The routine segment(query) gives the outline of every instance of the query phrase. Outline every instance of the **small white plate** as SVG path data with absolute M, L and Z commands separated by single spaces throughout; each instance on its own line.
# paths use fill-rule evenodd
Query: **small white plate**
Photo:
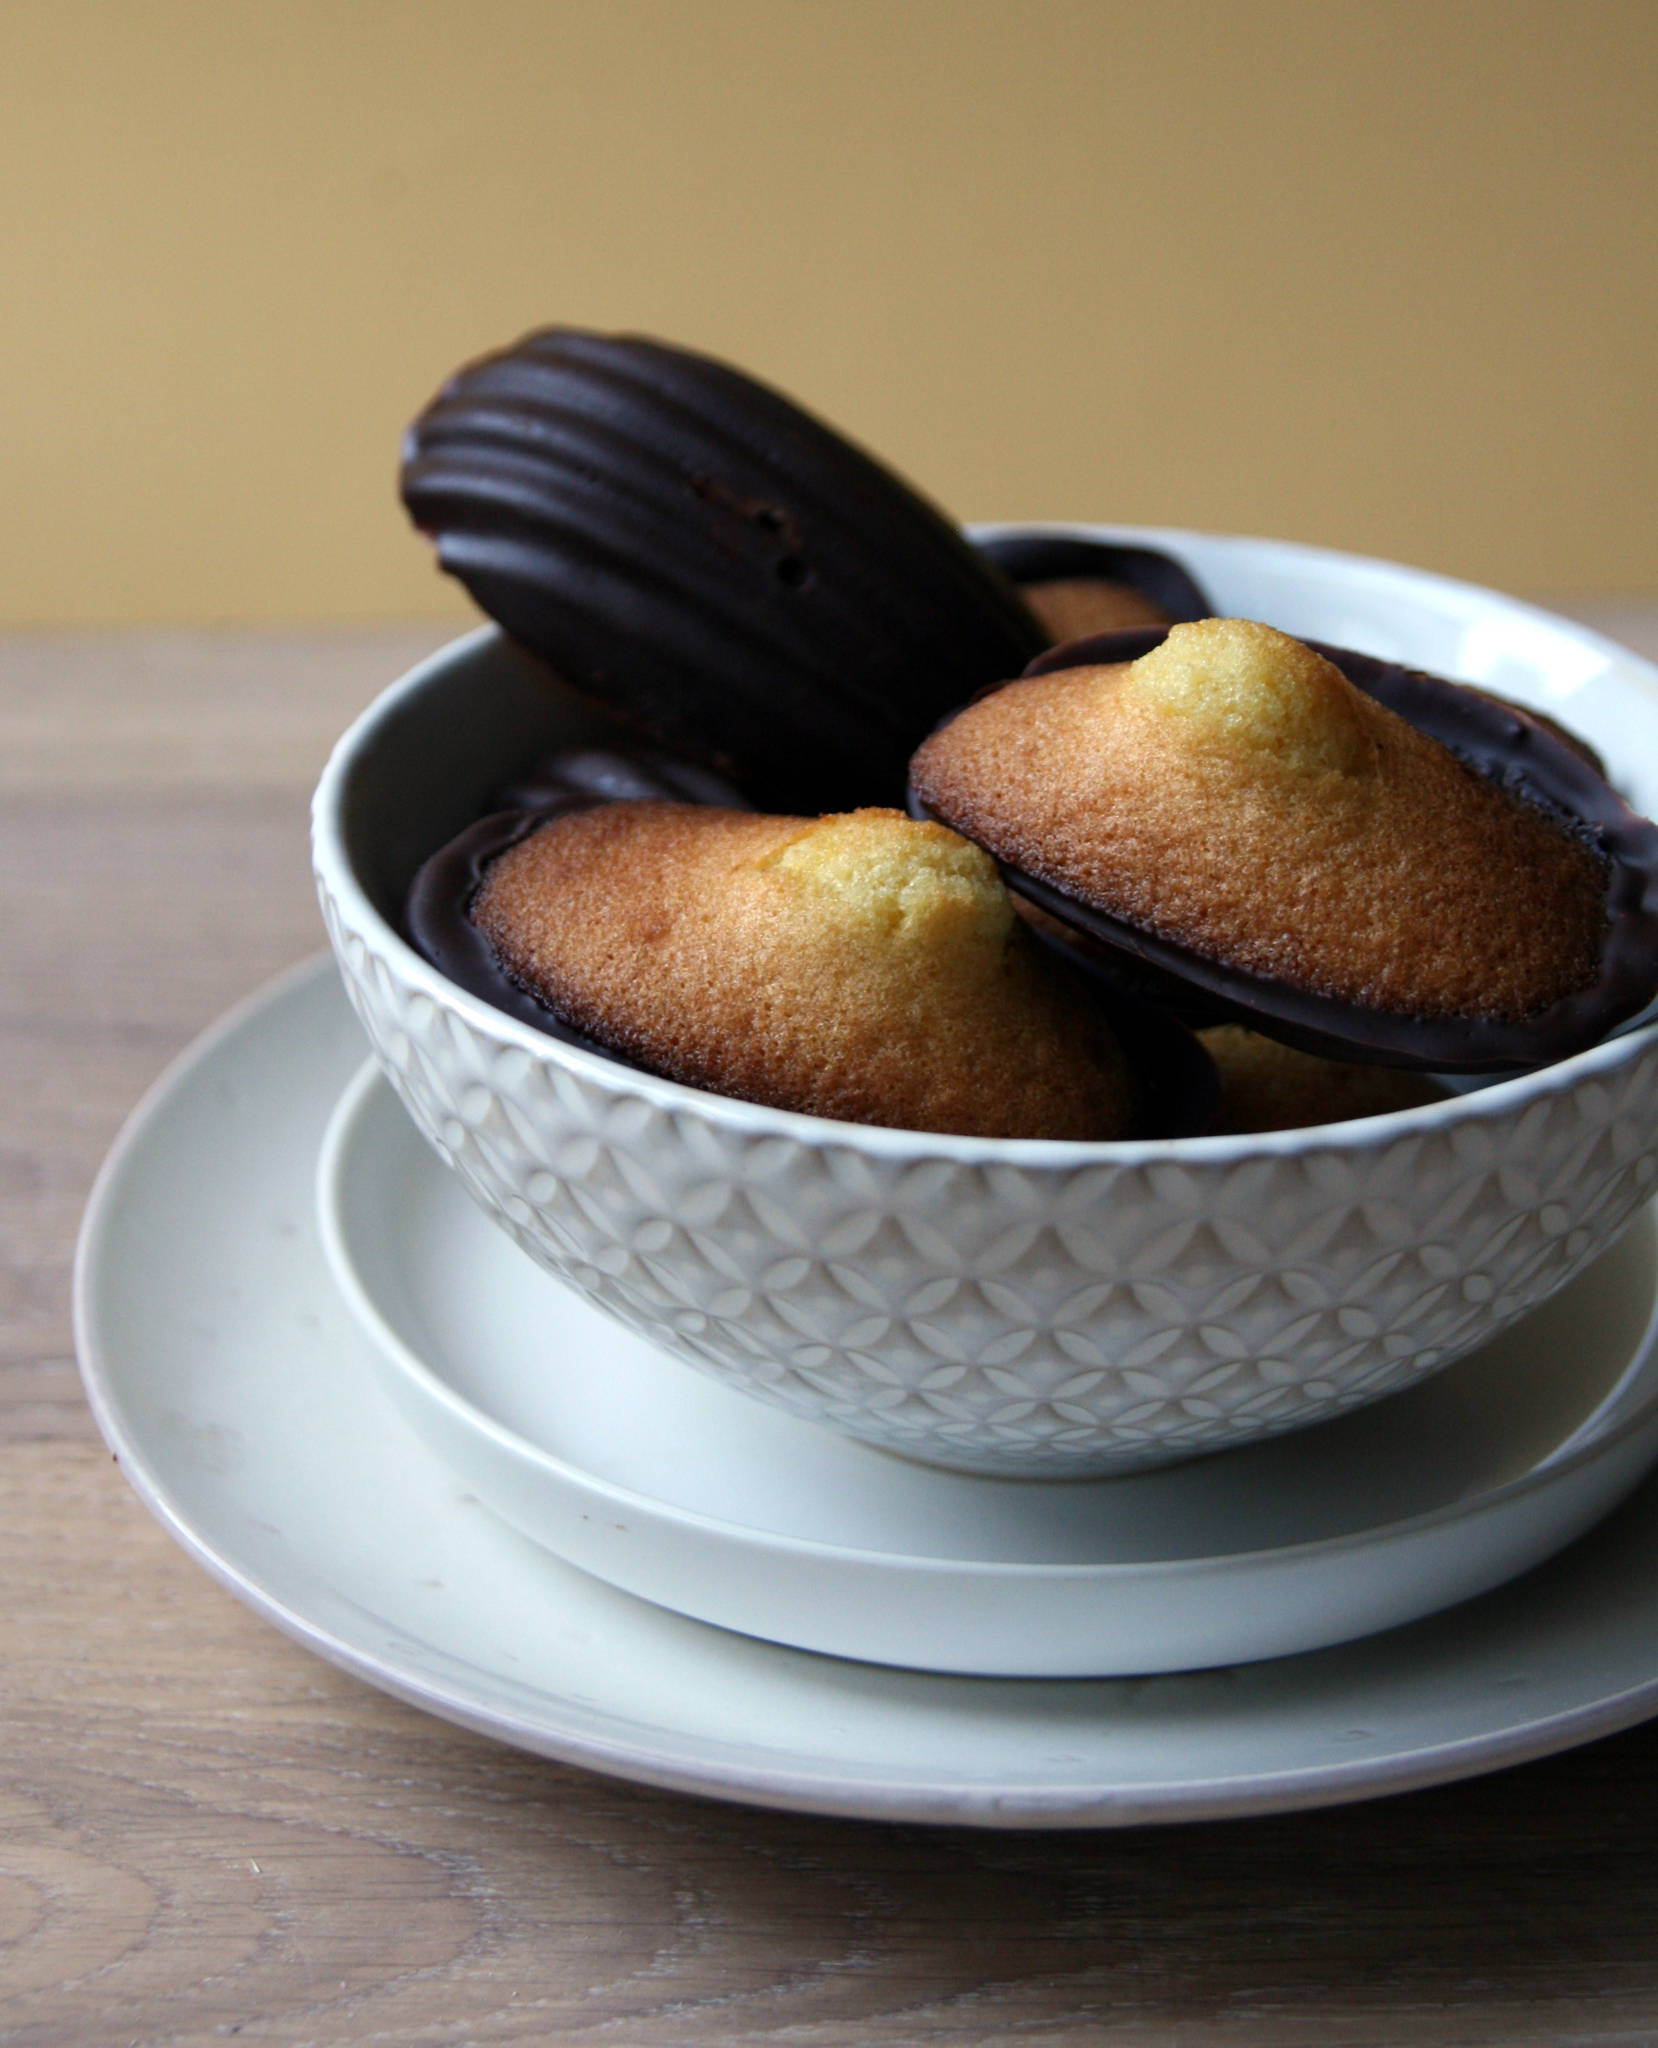
M 1390 1400 L 1320 1427 L 1149 1473 L 1088 1482 L 1002 1481 L 916 1465 L 755 1402 L 657 1351 L 536 1267 L 485 1215 L 428 1148 L 371 1061 L 345 1091 L 322 1146 L 317 1195 L 322 1241 L 341 1294 L 374 1344 L 387 1390 L 440 1458 L 504 1519 L 572 1563 L 673 1610 L 795 1647 L 921 1669 L 1020 1677 L 1111 1677 L 1243 1662 L 1323 1647 L 1403 1623 L 1487 1590 L 1550 1556 L 1610 1509 L 1658 1458 L 1658 1338 L 1653 1319 L 1658 1250 L 1651 1213 L 1552 1303 L 1466 1361 Z
M 1090 1827 L 1288 1810 L 1432 1784 L 1556 1751 L 1658 1712 L 1658 1482 L 1649 1481 L 1601 1527 L 1539 1570 L 1457 1610 L 1333 1650 L 1186 1676 L 1086 1681 L 949 1678 L 818 1657 L 715 1629 L 630 1597 L 557 1560 L 480 1506 L 400 1418 L 377 1384 L 371 1350 L 334 1290 L 314 1232 L 313 1183 L 323 1129 L 365 1046 L 326 961 L 287 978 L 225 1019 L 164 1076 L 127 1125 L 93 1191 L 77 1266 L 77 1330 L 88 1398 L 133 1487 L 188 1551 L 256 1610 L 321 1655 L 405 1700 L 532 1751 L 646 1783 L 796 1810 L 994 1827 Z

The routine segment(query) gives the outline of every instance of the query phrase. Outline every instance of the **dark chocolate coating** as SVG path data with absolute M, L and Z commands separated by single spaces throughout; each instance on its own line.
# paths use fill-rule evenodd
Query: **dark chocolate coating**
M 1044 637 L 1013 587 L 946 520 L 899 479 L 786 398 L 725 365 L 651 340 L 548 329 L 460 371 L 407 431 L 401 489 L 410 514 L 484 610 L 565 676 L 677 752 L 721 770 L 765 809 L 809 813 L 901 801 L 908 755 L 942 714 L 985 684 L 1020 672 Z
M 1033 932 L 1050 949 L 1061 954 L 1110 998 L 1164 1013 L 1195 1033 L 1217 1024 L 1239 1021 L 1235 1006 L 1114 943 L 1104 942 L 1079 927 L 1074 917 L 1046 911 L 1033 892 L 1002 865 L 1003 877 L 1023 900 Z M 912 800 L 911 813 L 919 818 L 929 814 Z
M 472 922 L 468 912 L 490 864 L 548 817 L 558 815 L 558 807 L 543 810 L 511 809 L 486 815 L 441 848 L 417 869 L 405 905 L 405 933 L 417 952 L 459 987 L 503 1012 L 562 1041 L 599 1053 L 607 1050 L 564 1024 L 555 1014 L 508 976 L 485 937 Z
M 679 801 L 739 810 L 751 808 L 741 791 L 715 771 L 655 749 L 639 748 L 624 752 L 594 747 L 553 749 L 495 792 L 490 808 L 535 810 L 551 815 L 592 804 L 616 801 Z
M 714 772 L 654 749 L 622 751 L 582 747 L 553 749 L 492 794 L 489 813 L 437 851 L 416 872 L 405 903 L 405 931 L 415 949 L 449 979 L 495 1007 L 564 1041 L 610 1057 L 621 1057 L 563 1023 L 548 1007 L 510 978 L 468 913 L 489 864 L 546 819 L 606 802 L 665 800 L 747 809 L 741 793 Z
M 623 1055 L 572 1028 L 510 976 L 468 913 L 490 863 L 548 819 L 607 801 L 670 799 L 744 809 L 745 805 L 718 777 L 656 752 L 624 754 L 595 749 L 562 749 L 545 756 L 531 772 L 499 792 L 504 806 L 463 831 L 422 864 L 411 885 L 405 908 L 405 933 L 417 951 L 450 980 L 487 1003 L 563 1042 L 633 1066 Z M 1104 1005 L 1136 1079 L 1138 1137 L 1199 1136 L 1212 1122 L 1220 1095 L 1214 1063 L 1191 1031 L 1130 998 L 1108 991 Z M 509 798 L 514 788 L 534 801 L 514 805 Z M 1069 949 L 1046 944 L 1069 959 Z
M 1211 1129 L 1220 1103 L 1220 1078 L 1214 1061 L 1193 1031 L 1168 1011 L 1112 988 L 1095 976 L 1088 976 L 1133 1073 L 1136 1091 L 1135 1139 L 1160 1139 L 1202 1136 Z M 1075 952 L 1033 929 L 1032 935 L 1046 950 L 1076 966 Z
M 1358 688 L 1442 745 L 1481 775 L 1544 809 L 1600 853 L 1607 865 L 1606 918 L 1598 972 L 1592 983 L 1525 1021 L 1470 1017 L 1419 1018 L 1368 1008 L 1237 969 L 1141 930 L 1012 867 L 1002 866 L 1007 883 L 1053 917 L 1130 956 L 1142 989 L 1147 969 L 1188 984 L 1221 1013 L 1292 1045 L 1326 1056 L 1437 1071 L 1496 1072 L 1544 1064 L 1583 1050 L 1644 1008 L 1658 989 L 1658 828 L 1631 809 L 1576 746 L 1527 712 L 1485 692 L 1356 652 L 1308 640 Z M 1094 636 L 1047 651 L 1028 666 L 1027 675 L 1134 661 L 1164 641 L 1166 629 L 1154 628 Z M 912 815 L 934 816 L 911 790 Z
M 1094 578 L 1127 586 L 1155 603 L 1174 622 L 1189 622 L 1213 616 L 1214 608 L 1206 593 L 1185 568 L 1170 555 L 1147 547 L 1094 541 L 1067 534 L 1037 532 L 983 541 L 980 549 L 1016 586 L 1070 578 Z

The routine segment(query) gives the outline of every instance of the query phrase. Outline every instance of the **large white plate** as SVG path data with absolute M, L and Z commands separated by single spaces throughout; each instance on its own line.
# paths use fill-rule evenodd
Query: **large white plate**
M 1321 1648 L 1425 1615 L 1495 1586 L 1562 1548 L 1623 1496 L 1658 1457 L 1658 1381 L 1653 1324 L 1655 1250 L 1652 1214 L 1551 1303 L 1475 1355 L 1393 1399 L 1323 1426 L 1141 1475 L 1043 1484 L 952 1473 L 906 1461 L 758 1403 L 660 1353 L 542 1271 L 486 1217 L 421 1138 L 372 1061 L 346 1089 L 324 1140 L 317 1183 L 321 1238 L 341 1294 L 371 1339 L 388 1392 L 441 1458 L 512 1525 L 612 1583 L 684 1613 L 793 1646 L 915 1668 L 1004 1676 L 1116 1676 L 1197 1668 Z
M 336 1664 L 434 1712 L 532 1750 L 645 1782 L 825 1813 L 1006 1826 L 1091 1826 L 1289 1809 L 1434 1783 L 1564 1747 L 1658 1712 L 1658 1483 L 1648 1482 L 1602 1527 L 1526 1578 L 1441 1616 L 1331 1651 L 1184 1676 L 1091 1681 L 951 1678 L 852 1663 L 761 1643 L 651 1607 L 557 1560 L 486 1511 L 423 1446 L 377 1386 L 370 1351 L 329 1282 L 313 1223 L 313 1178 L 323 1127 L 364 1046 L 326 963 L 290 976 L 209 1032 L 141 1104 L 105 1166 L 87 1215 L 77 1275 L 77 1326 L 87 1390 L 107 1439 L 140 1495 L 190 1552 L 257 1610 Z

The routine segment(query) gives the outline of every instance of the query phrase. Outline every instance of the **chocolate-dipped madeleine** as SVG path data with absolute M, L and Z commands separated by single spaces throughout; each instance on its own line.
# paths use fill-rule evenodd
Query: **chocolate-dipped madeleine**
M 437 539 L 439 560 L 508 631 L 543 655 L 567 680 L 619 710 L 669 746 L 730 775 L 753 801 L 771 808 L 809 811 L 900 800 L 908 754 L 942 714 L 982 686 L 1021 668 L 1048 640 L 1010 584 L 908 485 L 787 399 L 726 365 L 658 342 L 550 328 L 460 371 L 407 432 L 401 490 L 414 523 Z
M 567 1042 L 592 1046 L 592 1041 L 566 1025 L 504 973 L 496 955 L 470 918 L 469 909 L 490 866 L 503 852 L 548 818 L 610 802 L 643 801 L 689 802 L 744 809 L 742 794 L 715 772 L 651 748 L 621 750 L 582 746 L 549 749 L 493 792 L 484 815 L 423 862 L 410 884 L 404 907 L 405 933 L 417 950 L 451 980 L 500 1009 Z
M 1219 998 L 1261 1029 L 1312 1050 L 1421 1068 L 1491 1069 L 1532 1064 L 1583 1048 L 1648 1000 L 1658 979 L 1658 834 L 1545 728 L 1484 696 L 1362 656 L 1316 650 L 1250 621 L 1212 620 L 1055 651 L 1018 682 L 980 698 L 925 743 L 912 766 L 913 804 L 987 846 L 1014 885 L 1056 915 Z M 1080 667 L 1058 665 L 1109 650 L 1117 658 Z
M 981 549 L 1016 585 L 1052 643 L 1063 643 L 1093 634 L 1200 619 L 1212 615 L 1213 607 L 1206 594 L 1180 563 L 1161 551 L 1137 545 L 1101 542 L 1066 533 L 1025 532 L 981 541 Z
M 811 820 L 667 804 L 628 803 L 571 813 L 536 826 L 491 862 L 469 908 L 472 919 L 510 975 L 567 1026 L 656 1073 L 722 1094 L 859 1123 L 990 1136 L 1101 1139 L 1130 1135 L 1140 1116 L 1134 1072 L 1097 1002 L 1024 933 L 989 857 L 951 832 L 881 809 Z

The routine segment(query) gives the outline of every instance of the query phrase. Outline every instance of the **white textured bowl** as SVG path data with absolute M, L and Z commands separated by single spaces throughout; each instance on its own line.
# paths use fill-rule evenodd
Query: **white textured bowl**
M 927 1462 L 1004 1475 L 1083 1477 L 1150 1466 L 1305 1425 L 1399 1389 L 1467 1353 L 1550 1295 L 1619 1234 L 1658 1176 L 1658 1026 L 1645 1026 L 1553 1067 L 1424 1108 L 1341 1126 L 1249 1137 L 1092 1145 L 942 1137 L 841 1124 L 732 1101 L 650 1076 L 539 1034 L 453 986 L 398 935 L 405 886 L 418 862 L 476 815 L 485 793 L 545 746 L 614 734 L 604 717 L 489 630 L 446 649 L 384 693 L 337 746 L 314 800 L 314 859 L 324 915 L 346 985 L 381 1063 L 417 1124 L 473 1194 L 531 1256 L 632 1328 L 754 1396 Z M 1223 610 L 1479 683 L 1564 717 L 1603 749 L 1636 808 L 1658 810 L 1658 672 L 1591 633 L 1497 595 L 1399 567 L 1266 541 L 1086 527 L 1072 531 L 1163 546 L 1185 561 Z

